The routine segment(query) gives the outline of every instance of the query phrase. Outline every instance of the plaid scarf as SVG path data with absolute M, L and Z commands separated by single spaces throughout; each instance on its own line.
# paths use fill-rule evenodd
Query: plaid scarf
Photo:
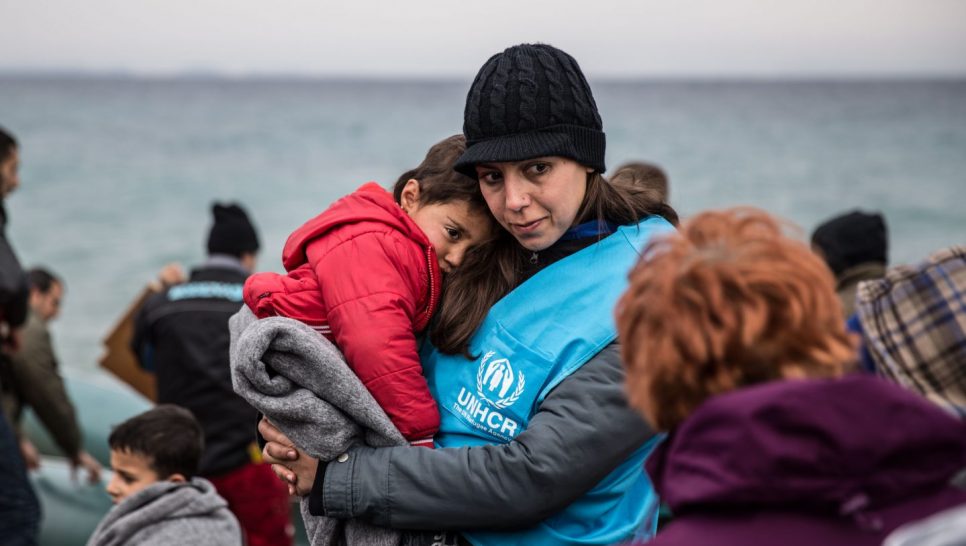
M 923 263 L 917 266 L 899 266 L 891 268 L 882 279 L 864 282 L 859 285 L 856 307 L 866 346 L 873 358 L 879 373 L 923 395 L 960 416 L 966 416 L 966 247 L 956 246 L 935 252 Z

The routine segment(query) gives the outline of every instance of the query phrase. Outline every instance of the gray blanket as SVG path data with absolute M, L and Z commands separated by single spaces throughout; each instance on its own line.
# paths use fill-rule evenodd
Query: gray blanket
M 332 461 L 351 446 L 360 443 L 380 447 L 407 443 L 362 383 L 349 368 L 338 349 L 311 328 L 295 320 L 279 317 L 258 320 L 246 306 L 229 320 L 231 339 L 231 373 L 234 390 L 264 415 L 300 448 L 319 460 Z M 301 511 L 312 546 L 344 544 L 348 546 L 397 546 L 401 540 L 398 532 L 353 520 L 344 521 L 309 515 L 307 498 L 302 500 Z

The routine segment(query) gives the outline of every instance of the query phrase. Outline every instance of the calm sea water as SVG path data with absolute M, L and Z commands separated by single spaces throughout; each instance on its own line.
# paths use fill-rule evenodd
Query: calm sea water
M 68 291 L 62 316 L 53 326 L 61 357 L 68 370 L 92 370 L 102 350 L 100 341 L 128 303 L 163 264 L 173 260 L 189 264 L 202 260 L 211 200 L 239 200 L 249 207 L 264 240 L 260 268 L 280 270 L 280 249 L 289 232 L 338 197 L 371 179 L 389 186 L 401 172 L 417 164 L 431 143 L 460 130 L 467 82 L 254 81 L 0 78 L 0 124 L 15 132 L 21 141 L 23 187 L 6 202 L 11 220 L 9 232 L 25 265 L 44 264 L 66 277 Z M 914 262 L 941 246 L 966 242 L 966 81 L 838 82 L 592 82 L 608 136 L 608 165 L 644 158 L 661 164 L 671 176 L 671 202 L 685 216 L 710 207 L 752 204 L 788 218 L 808 232 L 822 219 L 854 207 L 883 210 L 889 223 L 893 262 Z

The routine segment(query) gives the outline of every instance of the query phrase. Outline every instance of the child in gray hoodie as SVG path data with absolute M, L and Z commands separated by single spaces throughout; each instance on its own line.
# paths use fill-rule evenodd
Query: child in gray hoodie
M 199 424 L 189 411 L 174 405 L 161 405 L 119 424 L 109 437 L 113 475 L 106 488 L 116 506 L 102 519 L 86 546 L 112 546 L 131 545 L 156 546 L 237 546 L 243 543 L 240 526 L 224 500 L 207 480 L 195 476 L 203 448 L 203 436 Z

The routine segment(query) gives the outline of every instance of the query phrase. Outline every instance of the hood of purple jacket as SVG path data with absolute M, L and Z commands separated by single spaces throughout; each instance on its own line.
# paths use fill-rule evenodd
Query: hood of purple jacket
M 888 381 L 870 376 L 855 375 L 835 380 L 796 380 L 772 382 L 716 396 L 703 404 L 662 443 L 648 461 L 647 468 L 657 490 L 674 513 L 715 510 L 715 506 L 801 510 L 842 514 L 877 508 L 943 488 L 958 471 L 966 467 L 966 425 L 928 401 Z

